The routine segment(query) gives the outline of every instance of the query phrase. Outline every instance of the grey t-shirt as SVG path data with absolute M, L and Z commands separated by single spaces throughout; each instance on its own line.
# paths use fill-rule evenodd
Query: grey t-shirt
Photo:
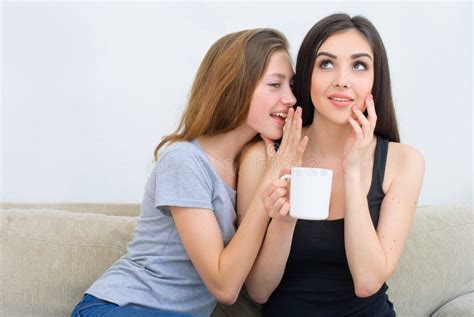
M 147 182 L 140 215 L 133 239 L 127 246 L 127 253 L 112 265 L 86 292 L 101 299 L 121 305 L 133 304 L 173 311 L 183 312 L 198 316 L 209 316 L 217 303 L 205 286 L 183 246 L 170 211 L 170 206 L 205 208 L 202 212 L 214 212 L 226 246 L 235 232 L 235 204 L 236 192 L 219 177 L 197 140 L 189 142 L 183 141 L 174 143 L 161 151 L 157 162 Z

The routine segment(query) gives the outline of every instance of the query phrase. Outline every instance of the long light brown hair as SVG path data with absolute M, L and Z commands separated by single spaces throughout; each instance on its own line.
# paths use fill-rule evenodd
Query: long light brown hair
M 176 130 L 163 138 L 154 151 L 154 159 L 158 160 L 158 151 L 166 144 L 170 144 L 177 141 L 189 141 L 203 135 L 214 135 L 229 132 L 241 126 L 247 118 L 253 93 L 268 64 L 272 54 L 281 50 L 288 52 L 288 41 L 282 33 L 274 29 L 260 28 L 231 33 L 221 38 L 211 46 L 200 65 L 193 83 L 189 96 L 189 101 Z

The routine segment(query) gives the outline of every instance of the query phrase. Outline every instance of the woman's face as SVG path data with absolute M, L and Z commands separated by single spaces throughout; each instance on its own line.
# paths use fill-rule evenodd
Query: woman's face
M 290 107 L 296 103 L 296 99 L 293 94 L 291 88 L 293 75 L 293 71 L 289 56 L 285 51 L 276 51 L 271 57 L 262 77 L 259 81 L 253 94 L 247 119 L 246 124 L 256 132 L 261 134 L 266 137 L 275 140 L 281 138 L 286 116 Z
M 352 29 L 332 35 L 322 44 L 317 53 L 311 79 L 311 99 L 315 108 L 315 115 L 319 115 L 337 124 L 347 124 L 350 116 L 355 117 L 350 107 L 355 103 L 363 112 L 366 108 L 364 99 L 372 90 L 374 79 L 374 56 L 372 50 L 368 41 L 359 31 Z

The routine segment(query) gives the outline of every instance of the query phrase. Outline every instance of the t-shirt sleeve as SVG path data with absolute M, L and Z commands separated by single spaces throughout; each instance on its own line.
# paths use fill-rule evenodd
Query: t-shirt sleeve
M 213 187 L 209 172 L 205 164 L 199 156 L 191 151 L 183 149 L 174 149 L 159 159 L 156 173 L 156 180 L 155 207 L 167 206 L 171 206 L 213 209 L 212 202 L 212 193 Z

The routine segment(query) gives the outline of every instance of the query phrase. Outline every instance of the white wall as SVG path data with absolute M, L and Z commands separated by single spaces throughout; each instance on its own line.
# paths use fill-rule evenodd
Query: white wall
M 392 75 L 394 96 L 402 140 L 420 149 L 426 159 L 426 175 L 419 204 L 463 203 L 472 205 L 472 6 L 470 1 L 456 4 L 444 3 L 310 3 L 188 3 L 38 2 L 2 2 L 2 128 L 1 159 L 2 201 L 41 202 L 58 201 L 123 202 L 140 202 L 155 146 L 163 135 L 173 130 L 182 111 L 189 88 L 198 65 L 210 45 L 221 36 L 230 32 L 253 27 L 274 27 L 284 32 L 289 39 L 294 57 L 305 34 L 316 21 L 334 12 L 365 15 L 377 26 L 387 48 Z

